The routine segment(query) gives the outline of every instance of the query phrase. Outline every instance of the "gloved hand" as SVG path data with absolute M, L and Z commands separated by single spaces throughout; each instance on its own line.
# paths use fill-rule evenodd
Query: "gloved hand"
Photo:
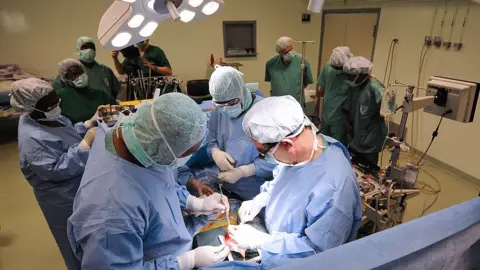
M 245 224 L 241 225 L 231 225 L 228 227 L 228 231 L 231 238 L 237 243 L 240 248 L 251 249 L 260 249 L 263 245 L 265 243 L 271 240 L 272 236 L 268 234 L 261 232 L 249 225 Z
M 252 221 L 258 214 L 264 206 L 259 205 L 253 200 L 247 200 L 249 201 L 245 201 L 242 203 L 238 213 L 241 223 L 242 224 Z
M 255 175 L 256 170 L 256 166 L 252 163 L 253 164 L 245 165 L 241 166 L 218 174 L 218 179 L 219 179 L 225 182 L 232 184 L 236 183 L 240 178 L 243 178 Z
M 223 151 L 218 148 L 213 148 L 212 151 L 212 157 L 215 163 L 220 169 L 220 170 L 225 171 L 230 170 L 234 168 L 233 163 L 234 165 L 235 161 L 228 153 Z
M 197 213 L 205 214 L 209 214 L 223 212 L 228 211 L 230 207 L 227 197 L 218 193 L 215 193 L 203 199 L 192 196 L 188 196 L 186 204 L 186 209 L 191 210 Z
M 82 141 L 80 142 L 79 147 L 83 149 L 90 149 L 93 144 L 96 134 L 96 132 L 97 128 L 95 127 L 90 129 L 89 129 L 85 135 Z
M 224 244 L 216 247 L 210 246 L 203 246 L 187 252 L 181 255 L 177 258 L 179 265 L 180 269 L 186 269 L 199 268 L 206 267 L 211 265 L 223 261 L 227 257 L 230 252 L 229 247 Z
M 98 124 L 97 120 L 99 120 L 100 119 L 99 114 L 100 109 L 106 106 L 104 105 L 100 105 L 97 109 L 95 114 L 93 115 L 91 119 L 85 121 L 84 124 L 87 129 L 89 129 L 93 127 L 96 127 Z

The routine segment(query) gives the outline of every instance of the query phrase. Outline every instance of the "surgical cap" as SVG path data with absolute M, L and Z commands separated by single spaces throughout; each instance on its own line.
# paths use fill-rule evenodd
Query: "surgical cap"
M 330 59 L 330 64 L 333 66 L 337 67 L 341 67 L 353 56 L 351 52 L 350 51 L 349 47 L 343 46 L 341 47 L 337 47 L 334 49 L 333 50 Z
M 147 155 L 155 162 L 163 165 L 167 165 L 173 162 L 174 158 L 171 153 L 169 147 L 171 148 L 176 157 L 180 157 L 184 153 L 202 140 L 206 132 L 206 120 L 204 115 L 199 106 L 189 97 L 183 94 L 177 93 L 169 93 L 154 99 L 152 103 L 141 106 L 135 114 L 134 127 L 133 131 L 136 139 Z M 162 134 L 159 133 L 154 122 L 153 117 L 154 117 Z
M 16 111 L 21 112 L 31 112 L 35 106 L 38 101 L 43 97 L 49 94 L 53 89 L 51 85 L 45 81 L 37 78 L 29 78 L 13 82 L 11 86 L 11 97 L 10 101 L 11 105 Z
M 276 45 L 276 52 L 279 53 L 291 45 L 292 45 L 292 39 L 289 37 L 282 37 L 278 39 Z
M 343 71 L 348 74 L 356 75 L 365 74 L 370 74 L 373 66 L 372 62 L 367 59 L 363 57 L 357 56 L 358 57 L 353 57 L 348 60 L 344 65 L 343 67 Z
M 77 41 L 77 48 L 76 46 L 77 51 L 80 51 L 81 50 L 81 46 L 85 44 L 86 43 L 91 43 L 95 45 L 95 43 L 93 39 L 89 37 L 79 37 Z
M 256 103 L 246 114 L 243 121 L 243 129 L 246 135 L 255 140 L 263 144 L 266 143 L 276 143 L 289 136 L 296 133 L 304 124 L 311 124 L 305 116 L 301 106 L 297 101 L 297 100 L 290 96 L 282 96 L 278 97 L 268 97 Z
M 64 60 L 63 60 L 59 63 L 58 68 L 58 72 L 60 77 L 62 81 L 66 82 L 68 81 L 66 77 L 67 77 L 68 71 L 70 68 L 76 66 L 84 70 L 84 72 L 86 72 L 84 67 L 82 63 L 79 60 L 71 58 L 69 58 Z
M 216 69 L 211 76 L 209 83 L 209 90 L 212 97 L 214 101 L 228 101 L 236 98 L 240 98 L 243 101 L 245 97 L 243 95 L 251 93 L 246 89 L 244 81 L 242 77 L 243 74 L 236 69 L 231 67 L 226 67 L 216 66 Z

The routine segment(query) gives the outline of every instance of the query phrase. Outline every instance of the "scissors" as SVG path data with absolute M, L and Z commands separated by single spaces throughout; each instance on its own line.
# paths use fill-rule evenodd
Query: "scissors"
M 230 226 L 229 213 L 229 208 L 228 210 L 226 206 L 226 217 L 228 226 Z M 219 187 L 220 193 L 222 196 L 223 199 L 223 195 L 224 197 L 222 186 L 224 185 L 221 183 L 219 183 Z

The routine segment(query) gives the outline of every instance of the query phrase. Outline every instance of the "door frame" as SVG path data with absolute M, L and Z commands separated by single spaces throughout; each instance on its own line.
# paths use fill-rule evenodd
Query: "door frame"
M 372 48 L 371 60 L 373 63 L 375 49 L 379 26 L 381 12 L 381 8 L 365 8 L 363 9 L 340 9 L 324 10 L 322 14 L 321 27 L 320 42 L 320 46 L 318 62 L 318 69 L 317 77 L 318 77 L 323 67 L 321 66 L 322 58 L 322 54 L 324 41 L 325 21 L 325 16 L 329 14 L 341 14 L 364 13 L 372 13 L 377 14 L 377 18 L 376 25 L 373 35 L 374 35 L 373 47 Z

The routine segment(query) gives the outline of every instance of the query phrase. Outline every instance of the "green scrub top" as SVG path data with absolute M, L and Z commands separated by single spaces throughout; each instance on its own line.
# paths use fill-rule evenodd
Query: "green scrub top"
M 289 65 L 285 66 L 280 55 L 273 56 L 266 64 L 265 81 L 271 83 L 271 90 L 270 92 L 271 96 L 277 96 L 290 95 L 297 99 L 300 89 L 300 82 L 301 66 L 302 56 L 299 54 L 294 54 L 293 58 Z M 304 86 L 314 83 L 310 64 L 307 59 L 305 59 Z
M 347 78 L 341 69 L 339 71 L 329 64 L 327 64 L 321 72 L 318 78 L 318 85 L 324 89 L 324 95 L 322 117 L 322 121 L 328 124 L 343 124 L 343 106 L 348 97 L 348 93 L 349 87 L 346 82 Z
M 94 62 L 91 68 L 84 64 L 88 78 L 88 88 L 95 89 L 103 90 L 114 98 L 116 98 L 119 92 L 121 87 L 120 83 L 115 75 L 111 69 L 105 65 Z M 60 89 L 68 85 L 59 78 L 61 77 L 57 75 L 57 76 L 53 82 L 52 85 L 54 89 Z
M 164 52 L 161 48 L 151 45 L 150 44 L 145 52 L 143 57 L 148 61 L 154 65 L 160 67 L 167 67 L 171 69 L 171 66 Z M 122 63 L 122 65 L 126 74 L 131 74 L 135 77 L 138 77 L 137 70 L 141 66 L 144 76 L 148 76 L 150 71 L 149 67 L 143 66 L 141 58 L 126 58 Z M 151 73 L 152 76 L 162 76 L 161 74 L 156 72 L 152 70 Z
M 92 117 L 96 112 L 100 105 L 114 105 L 119 104 L 110 95 L 103 91 L 89 88 L 78 89 L 68 85 L 64 87 L 56 90 L 57 94 L 61 99 L 61 103 L 60 106 L 62 111 L 61 114 L 70 119 L 72 123 L 84 122 Z
M 343 107 L 349 113 L 354 131 L 354 135 L 352 140 L 350 143 L 350 147 L 358 153 L 378 153 L 380 152 L 387 133 L 387 128 L 384 120 L 380 113 L 381 103 L 385 89 L 382 83 L 373 77 L 371 80 L 362 86 L 349 87 L 349 96 Z

